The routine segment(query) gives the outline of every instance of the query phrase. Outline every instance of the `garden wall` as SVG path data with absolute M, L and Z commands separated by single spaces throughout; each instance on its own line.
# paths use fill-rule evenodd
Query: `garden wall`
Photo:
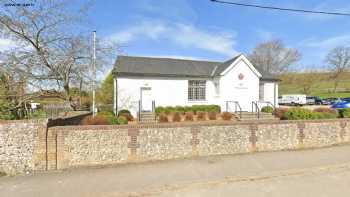
M 0 172 L 4 172 L 7 174 L 13 174 L 30 172 L 41 169 L 45 169 L 46 149 L 45 134 L 47 130 L 47 120 L 23 120 L 15 121 L 0 121 Z
M 246 122 L 235 123 L 221 122 L 216 122 L 215 124 L 183 123 L 145 125 L 107 126 L 77 126 L 55 127 L 49 129 L 50 135 L 49 141 L 57 144 L 50 145 L 48 150 L 53 156 L 56 152 L 56 157 L 52 157 L 49 163 L 49 169 L 62 169 L 83 166 L 99 165 L 172 159 L 214 155 L 245 153 L 257 151 L 268 151 L 285 150 L 315 147 L 321 147 L 348 142 L 350 141 L 350 119 L 336 119 L 338 120 L 290 121 L 256 122 L 252 123 Z
M 59 126 L 47 128 L 48 120 L 6 121 L 0 121 L 0 172 L 11 174 L 39 171 L 73 168 L 81 166 L 88 166 L 173 159 L 197 156 L 203 156 L 245 153 L 257 151 L 270 151 L 329 146 L 336 144 L 350 142 L 350 119 L 337 119 L 335 120 L 293 121 L 253 122 L 227 122 L 152 124 L 147 125 L 73 126 Z

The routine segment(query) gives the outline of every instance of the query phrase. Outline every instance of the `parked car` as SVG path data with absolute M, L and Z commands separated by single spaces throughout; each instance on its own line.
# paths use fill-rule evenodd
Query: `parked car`
M 282 95 L 281 99 L 279 99 L 279 104 L 282 105 L 295 105 L 293 106 L 299 105 L 301 106 L 307 104 L 306 95 L 302 95 L 296 94 L 294 95 Z
M 307 96 L 306 99 L 306 103 L 309 105 L 321 105 L 322 103 L 322 99 L 320 97 L 316 96 Z
M 334 98 L 333 97 L 324 99 L 326 103 L 327 102 L 329 102 L 332 106 L 334 104 L 343 101 L 339 98 Z
M 350 102 L 350 97 L 346 97 L 348 98 L 342 98 L 341 100 L 343 101 Z
M 342 102 L 337 102 L 332 105 L 331 108 L 338 109 L 350 108 L 350 102 L 344 101 L 340 101 Z

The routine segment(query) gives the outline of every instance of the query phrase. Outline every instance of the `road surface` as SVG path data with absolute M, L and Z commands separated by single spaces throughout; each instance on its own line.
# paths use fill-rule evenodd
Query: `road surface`
M 203 197 L 226 196 L 261 196 L 278 197 L 285 196 L 289 197 L 330 196 L 349 196 L 350 192 L 350 145 L 319 149 L 298 151 L 270 152 L 231 156 L 220 156 L 139 164 L 121 165 L 99 168 L 84 168 L 38 174 L 29 176 L 4 177 L 0 178 L 0 196 L 9 197 L 96 197 L 143 196 L 189 196 L 194 197 L 199 196 Z

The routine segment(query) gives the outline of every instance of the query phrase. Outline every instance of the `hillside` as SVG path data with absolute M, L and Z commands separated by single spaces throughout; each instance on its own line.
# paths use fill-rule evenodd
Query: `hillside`
M 330 79 L 331 75 L 330 73 L 317 73 L 290 73 L 282 75 L 280 78 L 282 80 L 279 85 L 279 95 L 286 94 L 304 94 L 316 96 L 319 96 L 323 98 L 332 97 L 350 97 L 350 73 L 347 73 L 342 77 L 336 90 L 336 92 L 333 92 L 334 88 L 334 81 Z

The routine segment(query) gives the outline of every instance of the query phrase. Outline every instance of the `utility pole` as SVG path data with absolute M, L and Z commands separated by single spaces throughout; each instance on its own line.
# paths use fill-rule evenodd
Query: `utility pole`
M 93 99 L 92 103 L 93 117 L 97 116 L 96 115 L 96 110 L 95 95 L 96 83 L 95 85 L 96 81 L 96 31 L 91 32 L 93 33 L 93 50 L 92 65 L 93 73 L 92 90 L 93 88 L 92 93 Z

